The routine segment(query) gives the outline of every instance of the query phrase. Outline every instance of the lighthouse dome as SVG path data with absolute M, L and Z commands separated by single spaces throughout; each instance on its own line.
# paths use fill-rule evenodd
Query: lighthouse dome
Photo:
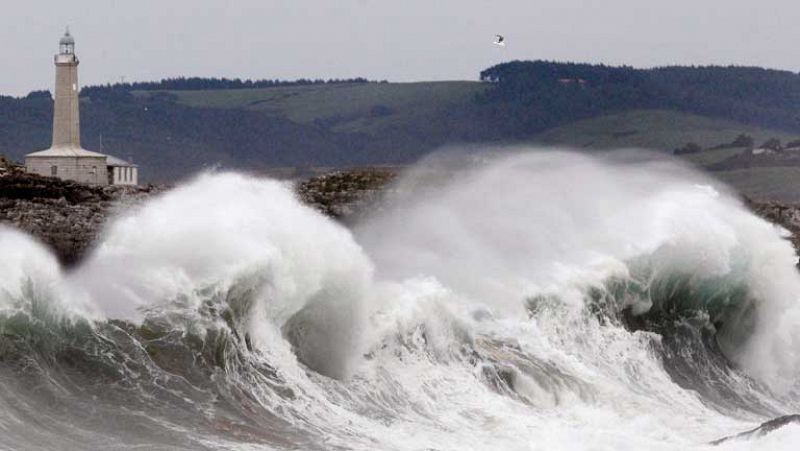
M 60 39 L 59 44 L 62 45 L 74 45 L 75 43 L 74 39 L 70 33 L 68 29 L 67 30 L 62 38 Z

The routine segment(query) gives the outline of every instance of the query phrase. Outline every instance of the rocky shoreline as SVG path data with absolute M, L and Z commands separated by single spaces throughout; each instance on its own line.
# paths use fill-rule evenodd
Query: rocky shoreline
M 151 185 L 135 187 L 112 186 L 98 187 L 25 173 L 3 159 L 0 163 L 0 224 L 11 225 L 32 235 L 51 248 L 61 263 L 67 266 L 77 263 L 87 254 L 107 221 L 120 211 L 154 195 L 170 189 L 167 185 Z M 302 201 L 329 216 L 345 222 L 353 221 L 378 199 L 388 183 L 395 178 L 396 173 L 390 170 L 365 168 L 346 171 L 335 171 L 296 184 L 296 192 Z
M 311 178 L 296 185 L 296 191 L 302 201 L 329 216 L 347 222 L 355 221 L 364 213 L 371 210 L 380 199 L 387 187 L 399 175 L 396 171 L 380 168 L 365 168 L 343 171 L 336 171 Z
M 52 178 L 26 174 L 6 160 L 0 160 L 0 224 L 10 225 L 30 234 L 49 246 L 64 265 L 73 265 L 82 259 L 90 249 L 106 222 L 122 209 L 129 207 L 151 196 L 169 189 L 163 185 L 150 185 L 138 187 L 95 187 Z M 323 213 L 345 223 L 352 223 L 367 212 L 372 211 L 390 183 L 398 174 L 390 169 L 364 168 L 344 171 L 336 171 L 299 182 L 295 187 L 299 199 Z M 772 201 L 762 202 L 746 200 L 746 204 L 758 215 L 787 229 L 791 234 L 790 238 L 796 249 L 800 249 L 800 204 L 790 204 Z
M 796 250 L 800 250 L 800 204 L 771 201 L 754 201 L 749 199 L 745 199 L 745 203 L 754 213 L 763 218 L 786 229 L 790 234 L 789 239 Z M 800 261 L 797 265 L 800 266 Z
M 0 224 L 11 225 L 32 235 L 50 247 L 61 262 L 66 265 L 71 265 L 79 261 L 88 251 L 108 219 L 120 209 L 130 205 L 158 192 L 163 191 L 164 187 L 150 185 L 142 187 L 123 187 L 119 186 L 95 187 L 57 179 L 15 172 L 0 177 Z

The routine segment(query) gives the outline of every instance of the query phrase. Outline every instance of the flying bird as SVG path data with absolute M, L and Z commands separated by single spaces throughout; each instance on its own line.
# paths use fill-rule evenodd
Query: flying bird
M 503 36 L 501 35 L 496 35 L 496 40 L 492 43 L 495 45 L 503 47 L 505 46 L 505 40 Z

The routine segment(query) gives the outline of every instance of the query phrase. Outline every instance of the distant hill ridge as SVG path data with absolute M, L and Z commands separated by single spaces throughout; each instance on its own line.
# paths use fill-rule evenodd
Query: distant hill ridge
M 147 90 L 209 90 L 232 89 L 253 89 L 283 86 L 299 86 L 365 83 L 379 83 L 362 77 L 342 79 L 309 79 L 303 78 L 294 80 L 262 79 L 255 80 L 235 78 L 235 79 L 211 77 L 173 77 L 155 81 L 110 83 L 103 85 L 89 85 L 81 88 L 80 97 L 91 97 L 95 95 L 103 95 L 108 92 Z M 37 90 L 29 92 L 24 98 L 28 99 L 46 97 L 52 97 L 52 93 L 48 90 Z M 388 81 L 379 81 L 384 84 Z
M 515 61 L 494 66 L 481 72 L 478 81 L 407 83 L 372 82 L 362 78 L 343 80 L 298 80 L 292 81 L 221 79 L 192 77 L 88 87 L 82 89 L 82 135 L 85 147 L 131 158 L 141 166 L 145 180 L 166 181 L 182 177 L 205 167 L 217 165 L 258 170 L 278 166 L 315 166 L 348 167 L 371 164 L 406 164 L 443 145 L 465 143 L 507 143 L 536 141 L 546 131 L 598 117 L 630 113 L 635 123 L 636 111 L 669 111 L 700 127 L 717 127 L 718 121 L 726 121 L 725 130 L 759 134 L 761 129 L 773 129 L 789 135 L 800 132 L 800 75 L 791 72 L 745 67 L 670 67 L 650 69 L 538 61 Z M 23 98 L 0 97 L 0 152 L 18 161 L 28 152 L 49 147 L 52 101 L 48 91 L 36 91 Z M 633 138 L 656 149 L 671 150 L 676 142 L 685 142 L 677 128 L 666 143 L 656 135 L 644 136 L 648 131 L 617 130 L 610 140 Z M 721 137 L 717 144 L 731 141 L 735 135 Z M 694 117 L 715 118 L 706 123 Z

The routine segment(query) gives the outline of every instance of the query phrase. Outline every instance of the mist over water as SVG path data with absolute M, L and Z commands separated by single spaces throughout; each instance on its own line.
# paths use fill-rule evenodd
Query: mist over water
M 176 449 L 791 449 L 800 437 L 800 427 L 790 424 L 766 436 L 738 439 L 711 446 L 710 441 L 750 429 L 769 419 L 800 411 L 799 376 L 800 286 L 796 254 L 783 231 L 750 213 L 726 188 L 677 163 L 631 151 L 592 157 L 564 151 L 527 149 L 440 155 L 424 161 L 393 186 L 384 205 L 350 230 L 299 203 L 288 184 L 228 173 L 204 174 L 109 223 L 94 253 L 78 268 L 65 274 L 47 250 L 20 232 L 0 227 L 0 328 L 6 343 L 0 353 L 0 446 L 19 449 L 152 446 Z
M 584 308 L 586 287 L 599 287 L 610 278 L 632 279 L 647 289 L 662 276 L 686 275 L 694 285 L 716 280 L 726 284 L 743 284 L 750 292 L 742 305 L 730 305 L 734 310 L 758 306 L 753 335 L 746 349 L 732 350 L 752 371 L 778 385 L 792 384 L 799 370 L 791 339 L 798 326 L 800 280 L 794 267 L 798 257 L 779 229 L 749 212 L 724 186 L 672 161 L 626 152 L 611 153 L 601 159 L 563 152 L 530 152 L 495 156 L 478 154 L 456 174 L 447 174 L 453 156 L 431 159 L 401 183 L 398 206 L 360 226 L 355 234 L 382 274 L 392 279 L 431 275 L 462 297 L 504 315 L 526 316 L 526 298 L 554 295 L 569 306 Z M 640 314 L 651 310 L 653 295 L 623 300 L 623 305 Z M 450 181 L 431 190 L 426 182 L 446 173 Z M 728 329 L 740 329 L 746 326 L 732 323 Z M 699 304 L 710 299 L 691 300 Z

